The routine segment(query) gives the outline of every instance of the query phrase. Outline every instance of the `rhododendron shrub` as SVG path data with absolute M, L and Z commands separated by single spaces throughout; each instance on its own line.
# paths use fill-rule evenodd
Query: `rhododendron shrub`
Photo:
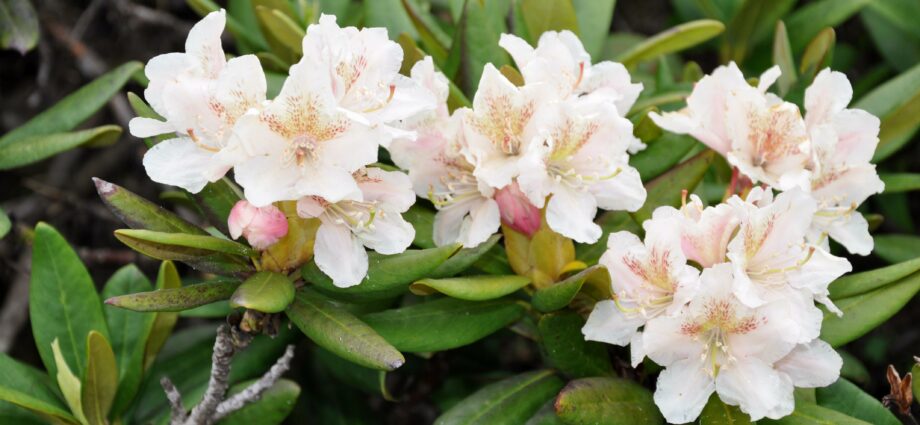
M 179 216 L 113 183 L 95 179 L 99 195 L 108 208 L 131 228 L 114 231 L 119 242 L 163 262 L 156 286 L 135 284 L 105 291 L 105 318 L 148 317 L 136 325 L 141 340 L 107 342 L 117 325 L 86 322 L 76 330 L 81 341 L 36 337 L 42 358 L 62 397 L 51 411 L 0 387 L 0 398 L 69 424 L 166 420 L 167 400 L 171 423 L 211 423 L 242 407 L 252 419 L 298 397 L 280 377 L 292 362 L 293 347 L 239 396 L 227 392 L 230 357 L 273 353 L 286 342 L 309 340 L 303 374 L 326 388 L 294 411 L 299 421 L 316 408 L 350 421 L 356 413 L 326 401 L 347 384 L 396 404 L 414 399 L 420 382 L 437 388 L 438 423 L 737 423 L 807 417 L 838 423 L 897 423 L 887 405 L 911 412 L 899 374 L 884 405 L 849 381 L 862 366 L 842 348 L 895 315 L 920 289 L 920 262 L 913 260 L 865 272 L 878 224 L 866 201 L 887 189 L 878 156 L 902 135 L 908 109 L 884 112 L 876 103 L 900 86 L 883 86 L 871 101 L 860 102 L 848 75 L 829 66 L 834 32 L 788 34 L 782 22 L 775 30 L 773 64 L 744 62 L 749 53 L 737 44 L 754 30 L 730 27 L 721 50 L 721 63 L 706 74 L 696 62 L 687 62 L 678 81 L 673 53 L 722 33 L 724 24 L 703 19 L 648 39 L 616 56 L 604 51 L 605 23 L 585 24 L 606 2 L 492 2 L 460 2 L 430 16 L 413 0 L 401 4 L 414 35 L 366 2 L 365 20 L 281 2 L 258 2 L 251 14 L 192 1 L 205 16 L 189 30 L 183 52 L 161 54 L 146 62 L 144 98 L 134 96 L 130 134 L 147 142 L 142 168 L 151 181 L 178 188 L 169 195 L 195 211 Z M 154 358 L 178 316 L 182 312 L 225 319 L 214 344 L 210 382 L 172 382 Z M 41 225 L 34 243 L 39 266 L 52 260 L 51 248 L 75 257 L 53 228 Z M 487 383 L 462 371 L 483 348 L 503 366 L 489 366 Z M 750 25 L 768 3 L 748 0 L 729 25 Z M 94 358 L 110 358 L 129 371 L 103 377 Z M 187 263 L 194 278 L 182 285 L 173 261 Z M 815 37 L 793 55 L 789 37 Z M 125 392 L 100 395 L 101 378 Z M 205 395 L 191 410 L 182 394 Z M 92 290 L 83 295 L 94 307 L 101 300 Z M 230 33 L 240 55 L 229 53 Z

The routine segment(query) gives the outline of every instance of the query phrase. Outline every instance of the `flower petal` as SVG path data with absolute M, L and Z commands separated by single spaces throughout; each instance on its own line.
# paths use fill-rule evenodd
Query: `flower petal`
M 593 194 L 573 190 L 568 187 L 555 191 L 546 209 L 546 220 L 549 227 L 555 231 L 580 243 L 594 243 L 601 237 L 602 229 L 593 221 L 597 211 L 597 205 Z
M 789 379 L 783 377 L 769 365 L 755 358 L 751 358 L 731 363 L 722 367 L 717 374 L 715 386 L 720 398 L 727 404 L 739 406 L 742 411 L 750 415 L 751 420 L 757 421 L 765 417 L 777 419 L 789 414 L 794 410 L 793 386 Z
M 199 192 L 208 182 L 201 170 L 211 166 L 213 154 L 200 148 L 188 138 L 177 138 L 160 142 L 144 154 L 143 164 L 148 175 L 152 180 L 161 183 L 181 187 L 193 193 Z
M 596 303 L 588 318 L 586 323 L 582 328 L 582 332 L 586 340 L 597 341 L 622 346 L 629 344 L 638 330 L 646 321 L 639 315 L 628 316 L 623 314 L 617 307 L 615 302 L 611 300 L 603 300 Z
M 789 376 L 794 386 L 806 388 L 814 388 L 827 386 L 835 382 L 839 378 L 842 365 L 842 358 L 829 344 L 819 339 L 816 339 L 806 344 L 800 344 L 790 353 L 774 365 L 777 370 Z
M 705 366 L 699 358 L 680 360 L 669 366 L 659 374 L 653 399 L 668 423 L 685 423 L 693 421 L 699 416 L 716 386 L 712 378 L 706 370 Z
M 368 266 L 368 257 L 363 245 L 351 232 L 347 227 L 324 222 L 317 231 L 314 249 L 314 259 L 318 267 L 333 280 L 334 285 L 345 288 L 359 284 L 367 274 Z

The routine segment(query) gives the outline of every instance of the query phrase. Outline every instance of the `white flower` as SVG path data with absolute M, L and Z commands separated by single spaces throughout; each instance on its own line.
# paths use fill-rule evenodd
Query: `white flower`
M 874 164 L 870 163 L 878 143 L 879 119 L 865 111 L 857 109 L 845 109 L 852 97 L 852 89 L 845 75 L 825 69 L 820 72 L 805 93 L 806 121 L 812 137 L 813 176 L 811 182 L 811 195 L 818 201 L 818 210 L 812 228 L 812 239 L 817 241 L 828 235 L 854 254 L 868 255 L 873 247 L 873 240 L 869 234 L 866 219 L 854 209 L 870 196 L 884 191 L 884 184 L 877 175 Z
M 810 388 L 824 387 L 832 384 L 838 380 L 843 361 L 839 354 L 825 341 L 815 339 L 808 343 L 797 345 L 791 352 L 776 363 L 775 368 L 789 379 L 795 387 Z
M 697 195 L 690 195 L 690 202 L 686 204 L 679 210 L 669 206 L 663 206 L 656 209 L 653 213 L 652 222 L 670 222 L 672 226 L 671 230 L 673 235 L 680 238 L 680 245 L 684 254 L 688 260 L 694 261 L 702 267 L 709 267 L 726 261 L 727 246 L 735 232 L 740 221 L 734 208 L 726 204 L 721 204 L 704 208 L 702 201 Z
M 137 137 L 146 137 L 175 132 L 179 137 L 159 143 L 147 152 L 143 161 L 146 171 L 152 180 L 198 192 L 208 183 L 219 179 L 240 160 L 240 152 L 232 139 L 234 123 L 248 110 L 259 106 L 265 98 L 266 81 L 258 59 L 253 55 L 240 56 L 227 61 L 221 46 L 220 36 L 225 26 L 225 12 L 221 10 L 207 15 L 191 29 L 185 47 L 186 53 L 170 53 L 153 57 L 146 66 L 145 72 L 150 81 L 145 93 L 146 100 L 166 121 L 138 117 L 130 120 L 130 132 Z
M 536 84 L 517 87 L 509 81 L 491 64 L 486 64 L 481 80 L 473 101 L 473 110 L 463 114 L 464 118 L 463 127 L 468 151 L 475 169 L 474 174 L 479 180 L 496 189 L 509 185 L 520 172 L 520 161 L 533 144 L 542 142 L 539 137 L 541 123 L 533 118 L 539 107 L 555 100 L 547 92 L 545 84 Z
M 415 140 L 396 139 L 388 149 L 395 164 L 407 170 L 417 196 L 430 200 L 438 210 L 433 227 L 433 240 L 438 247 L 459 242 L 465 247 L 474 247 L 485 241 L 498 230 L 500 223 L 499 207 L 493 199 L 494 190 L 478 181 L 473 173 L 474 167 L 469 160 L 461 127 L 463 116 L 468 110 L 460 110 L 450 115 L 446 103 L 448 95 L 448 81 L 442 73 L 436 71 L 429 56 L 414 65 L 411 71 L 412 79 L 431 93 L 437 101 L 437 107 L 432 111 L 418 115 L 402 124 L 404 129 L 413 131 L 418 135 Z
M 591 98 L 602 98 L 614 104 L 620 116 L 625 116 L 637 99 L 643 87 L 641 83 L 632 83 L 629 73 L 622 64 L 609 61 L 604 61 L 592 66 L 590 57 L 576 35 L 569 31 L 547 31 L 541 35 L 536 48 L 531 47 L 525 40 L 510 34 L 502 34 L 499 44 L 512 56 L 527 84 L 541 83 L 550 85 L 559 99 L 583 96 Z
M 675 315 L 696 293 L 699 281 L 699 272 L 687 264 L 678 242 L 669 233 L 672 229 L 668 226 L 661 226 L 653 220 L 644 222 L 647 231 L 644 245 L 635 234 L 623 231 L 611 234 L 608 240 L 608 249 L 598 262 L 605 266 L 610 274 L 614 300 L 599 301 L 582 329 L 585 339 L 605 342 L 622 346 L 631 343 L 632 362 L 635 367 L 645 357 L 639 329 L 650 319 L 666 314 Z
M 691 135 L 726 157 L 729 163 L 756 183 L 765 183 L 782 191 L 796 187 L 807 189 L 809 185 L 809 136 L 805 123 L 796 105 L 784 101 L 766 91 L 780 75 L 779 67 L 773 67 L 762 74 L 757 87 L 751 87 L 735 64 L 731 63 L 715 70 L 712 74 L 700 80 L 687 100 L 687 108 L 681 111 L 661 114 L 651 113 L 651 118 L 661 127 L 672 132 Z
M 572 100 L 544 108 L 534 119 L 542 124 L 544 142 L 532 145 L 521 163 L 520 186 L 535 206 L 542 208 L 546 202 L 546 197 L 551 195 L 546 210 L 547 224 L 556 232 L 582 243 L 595 243 L 601 235 L 601 228 L 593 221 L 598 207 L 608 210 L 622 210 L 635 211 L 641 207 L 647 195 L 637 171 L 628 165 L 627 149 L 634 140 L 631 121 L 617 115 L 615 107 L 611 103 L 588 100 Z
M 304 61 L 328 74 L 332 84 L 332 92 L 337 105 L 357 119 L 362 119 L 375 126 L 379 125 L 387 131 L 377 141 L 385 147 L 393 136 L 408 136 L 390 124 L 434 108 L 435 99 L 414 81 L 398 73 L 404 56 L 401 47 L 389 39 L 385 28 L 364 28 L 360 30 L 354 27 L 339 28 L 334 15 L 322 15 L 317 24 L 310 25 L 303 41 Z
M 697 418 L 712 393 L 716 392 L 725 403 L 738 406 L 755 421 L 765 417 L 776 419 L 791 413 L 794 407 L 793 384 L 786 374 L 775 370 L 773 365 L 791 352 L 796 345 L 783 336 L 792 323 L 782 308 L 776 308 L 781 302 L 767 304 L 755 309 L 745 305 L 732 294 L 732 266 L 723 263 L 703 270 L 698 292 L 677 317 L 663 315 L 651 320 L 646 324 L 643 336 L 644 349 L 650 358 L 666 368 L 659 376 L 654 397 L 655 402 L 668 422 L 677 423 L 689 422 Z
M 290 74 L 278 96 L 266 104 L 260 113 L 248 114 L 239 120 L 235 131 L 248 157 L 235 167 L 235 177 L 245 190 L 245 198 L 258 207 L 282 200 L 296 200 L 306 196 L 318 196 L 332 203 L 345 199 L 361 200 L 361 194 L 351 174 L 366 165 L 376 161 L 380 132 L 342 112 L 333 96 L 329 74 L 311 63 L 303 61 L 291 67 Z
M 302 197 L 297 204 L 298 215 L 305 218 L 319 218 L 322 223 L 317 231 L 314 249 L 314 259 L 318 267 L 331 278 L 336 286 L 347 287 L 359 284 L 367 274 L 368 258 L 365 247 L 386 255 L 402 253 L 411 243 L 415 235 L 414 228 L 400 216 L 416 201 L 409 178 L 403 173 L 386 171 L 376 168 L 368 168 L 357 171 L 354 177 L 362 195 L 362 200 L 345 200 L 330 202 L 317 196 Z
M 741 222 L 737 235 L 729 244 L 727 255 L 734 270 L 734 292 L 746 306 L 756 307 L 772 301 L 782 300 L 790 317 L 795 317 L 796 325 L 787 330 L 787 335 L 792 342 L 803 343 L 818 337 L 823 316 L 813 303 L 814 299 L 824 304 L 832 311 L 840 313 L 828 297 L 828 285 L 834 280 L 852 269 L 848 261 L 807 243 L 805 237 L 816 209 L 815 202 L 804 192 L 797 190 L 782 193 L 774 200 L 770 192 L 755 188 L 744 202 L 736 196 L 728 201 L 736 210 Z

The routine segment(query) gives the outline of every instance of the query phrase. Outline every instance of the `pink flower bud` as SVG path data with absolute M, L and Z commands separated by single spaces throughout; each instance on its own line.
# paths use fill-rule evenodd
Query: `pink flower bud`
M 243 235 L 251 246 L 259 250 L 264 250 L 275 243 L 288 233 L 288 222 L 283 212 L 273 205 L 262 207 L 256 207 L 244 200 L 237 202 L 231 211 L 228 220 L 228 225 L 231 237 L 237 239 Z
M 513 229 L 530 237 L 539 229 L 541 222 L 541 215 L 540 210 L 531 203 L 520 189 L 517 183 L 515 182 L 495 192 L 494 198 L 498 205 L 501 213 L 502 222 Z

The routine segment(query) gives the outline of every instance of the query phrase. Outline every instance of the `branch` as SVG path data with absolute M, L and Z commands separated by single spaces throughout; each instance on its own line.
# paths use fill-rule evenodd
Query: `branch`
M 294 354 L 294 345 L 288 345 L 284 354 L 261 378 L 239 393 L 227 399 L 218 405 L 213 419 L 217 421 L 251 403 L 259 400 L 264 392 L 273 386 L 289 368 Z
M 170 424 L 178 424 L 186 422 L 186 410 L 183 405 L 180 392 L 178 390 L 169 378 L 165 376 L 161 378 L 160 382 L 165 392 L 171 408 L 171 417 Z
M 231 361 L 236 351 L 227 325 L 221 325 L 218 329 L 212 357 L 212 370 L 207 388 L 201 402 L 194 408 L 189 416 L 187 423 L 194 424 L 202 424 L 211 423 L 213 413 L 224 398 L 229 385 L 229 377 Z

